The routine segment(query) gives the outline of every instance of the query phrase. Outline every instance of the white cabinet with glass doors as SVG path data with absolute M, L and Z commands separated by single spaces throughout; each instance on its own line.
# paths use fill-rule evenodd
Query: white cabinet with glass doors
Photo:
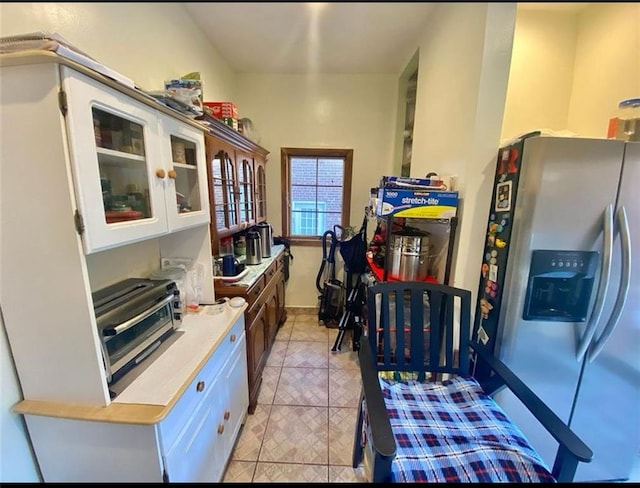
M 209 222 L 209 205 L 207 196 L 204 141 L 202 131 L 139 102 L 72 69 L 62 67 L 62 85 L 66 99 L 67 129 L 78 213 L 78 229 L 81 233 L 85 253 L 87 254 L 142 240 Z

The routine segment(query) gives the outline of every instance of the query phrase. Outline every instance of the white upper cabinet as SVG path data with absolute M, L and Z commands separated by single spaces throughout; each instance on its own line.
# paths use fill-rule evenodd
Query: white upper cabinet
M 67 116 L 67 134 L 76 199 L 79 213 L 79 224 L 84 250 L 88 254 L 209 222 L 209 214 L 204 153 L 204 136 L 200 130 L 171 117 L 71 69 L 62 67 L 62 86 L 66 96 Z
M 202 131 L 163 114 L 159 114 L 161 125 L 163 160 L 168 166 L 167 178 L 165 183 L 166 207 L 169 229 L 173 231 L 187 228 L 196 225 L 210 223 L 209 199 L 207 185 L 204 135 Z

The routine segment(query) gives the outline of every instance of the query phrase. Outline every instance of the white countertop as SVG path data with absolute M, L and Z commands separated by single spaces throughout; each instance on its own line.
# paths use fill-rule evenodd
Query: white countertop
M 165 350 L 153 352 L 158 355 L 151 361 L 153 355 L 146 360 L 148 367 L 142 368 L 143 362 L 134 369 L 140 368 L 141 372 L 111 403 L 133 404 L 168 405 L 189 383 L 194 375 L 212 354 L 222 339 L 245 311 L 246 305 L 236 309 L 228 305 L 223 312 L 212 314 L 213 306 L 203 306 L 199 311 L 186 313 L 181 325 L 167 342 L 171 343 Z

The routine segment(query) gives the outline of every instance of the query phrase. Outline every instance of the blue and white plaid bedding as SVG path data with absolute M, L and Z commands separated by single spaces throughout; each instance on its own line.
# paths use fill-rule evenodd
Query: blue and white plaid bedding
M 380 376 L 380 382 L 397 448 L 397 453 L 392 465 L 392 480 L 396 482 L 555 482 L 548 469 L 520 431 L 507 417 L 503 410 L 483 391 L 475 379 L 459 377 L 441 382 L 424 383 L 413 380 L 397 381 Z M 369 432 L 368 418 L 366 418 L 363 439 L 365 443 Z

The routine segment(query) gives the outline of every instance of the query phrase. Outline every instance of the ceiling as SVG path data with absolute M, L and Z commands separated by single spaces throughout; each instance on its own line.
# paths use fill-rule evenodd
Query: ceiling
M 228 3 L 182 3 L 219 52 L 230 64 L 234 71 L 243 73 L 399 73 L 410 58 L 416 45 L 415 40 L 435 4 L 431 3 L 390 2 L 384 3 L 352 2 L 318 3 L 290 2 L 272 3 L 238 2 Z
M 320 3 L 290 2 L 268 3 L 246 2 L 199 2 L 182 4 L 196 23 L 236 73 L 400 73 L 408 62 L 429 15 L 436 4 L 431 2 L 338 2 Z M 518 8 L 577 11 L 589 3 L 554 3 L 519 3 Z

